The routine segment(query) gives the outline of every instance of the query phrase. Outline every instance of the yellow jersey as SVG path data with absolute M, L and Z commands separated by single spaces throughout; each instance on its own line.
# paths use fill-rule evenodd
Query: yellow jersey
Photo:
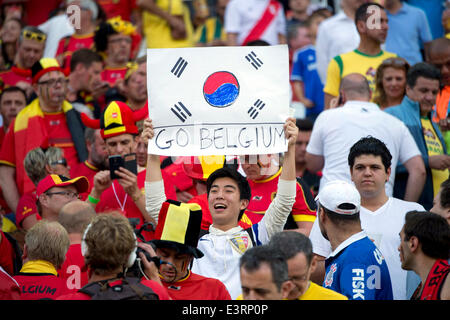
M 440 155 L 444 155 L 444 149 L 431 123 L 431 120 L 427 117 L 421 117 L 421 121 L 424 139 L 427 147 L 428 156 Z M 442 183 L 449 178 L 449 170 L 447 169 L 443 170 L 431 169 L 432 174 L 433 188 L 433 195 L 436 196 L 440 189 Z
M 166 20 L 158 16 L 147 11 L 144 11 L 142 15 L 143 31 L 146 38 L 147 48 L 167 48 L 190 47 L 194 46 L 193 32 L 193 28 L 190 17 L 189 9 L 184 5 L 182 0 L 160 0 L 156 2 L 159 8 L 175 16 L 183 16 L 187 36 L 185 39 L 177 40 L 172 39 L 170 27 Z
M 305 293 L 299 297 L 298 298 L 297 300 L 349 300 L 346 296 L 334 291 L 327 288 L 320 286 L 315 283 L 310 281 L 309 283 L 309 287 Z M 235 299 L 238 300 L 243 300 L 243 295 L 241 294 Z
M 315 283 L 310 281 L 309 286 L 309 287 L 305 293 L 298 298 L 298 300 L 349 300 L 346 296 L 327 288 L 320 286 Z
M 371 91 L 375 92 L 375 77 L 377 68 L 385 59 L 398 56 L 395 54 L 381 50 L 379 54 L 373 56 L 365 54 L 357 50 L 355 50 L 333 57 L 328 66 L 326 83 L 323 91 L 333 96 L 339 96 L 339 90 L 341 79 L 346 76 L 353 73 L 358 73 L 364 75 L 367 79 L 369 83 Z

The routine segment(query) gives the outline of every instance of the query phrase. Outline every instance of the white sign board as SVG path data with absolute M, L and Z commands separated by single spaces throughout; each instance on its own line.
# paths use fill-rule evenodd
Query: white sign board
M 147 49 L 147 79 L 149 115 L 153 122 L 155 137 L 149 141 L 148 153 L 172 156 L 262 154 L 283 152 L 288 149 L 282 126 L 289 115 L 289 70 L 288 49 L 286 45 L 277 46 L 188 48 L 166 49 Z

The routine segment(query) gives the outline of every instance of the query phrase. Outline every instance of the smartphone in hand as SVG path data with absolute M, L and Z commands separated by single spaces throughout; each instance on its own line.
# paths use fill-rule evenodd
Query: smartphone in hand
M 119 170 L 120 167 L 123 167 L 128 170 L 137 175 L 137 163 L 136 154 L 134 153 L 129 153 L 131 154 L 127 154 L 123 157 L 119 155 L 110 156 L 109 159 L 109 163 L 111 181 L 112 180 L 121 178 L 119 176 L 115 174 L 115 170 Z

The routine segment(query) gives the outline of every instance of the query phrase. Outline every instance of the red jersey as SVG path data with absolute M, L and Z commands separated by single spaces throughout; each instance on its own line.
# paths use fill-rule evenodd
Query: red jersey
M 193 179 L 188 176 L 185 172 L 183 168 L 183 162 L 175 162 L 168 166 L 163 169 L 162 170 L 172 177 L 173 183 L 177 190 L 182 191 L 186 191 L 190 193 L 194 196 L 196 196 L 197 192 L 193 182 Z
M 20 289 L 18 284 L 0 265 L 0 300 L 20 300 Z
M 23 220 L 30 216 L 35 215 L 40 216 L 38 215 L 37 204 L 36 206 L 37 199 L 36 192 L 34 191 L 32 192 L 23 194 L 20 198 L 18 204 L 16 211 L 16 226 L 20 229 L 22 228 L 22 224 Z
M 140 283 L 152 289 L 154 293 L 158 294 L 159 300 L 171 300 L 167 292 L 167 290 L 158 283 L 152 280 L 141 280 Z M 72 293 L 59 296 L 56 300 L 91 300 L 91 296 L 87 294 L 80 292 L 75 292 L 77 293 Z M 121 283 L 121 279 L 110 283 L 111 286 L 117 285 Z
M 140 222 L 137 226 L 139 229 L 143 224 L 145 222 L 141 212 L 132 199 L 125 191 L 118 181 L 114 180 L 111 186 L 103 192 L 100 198 L 100 201 L 95 208 L 98 213 L 114 211 L 122 212 L 127 218 L 139 218 Z M 140 171 L 137 176 L 137 184 L 143 194 L 145 191 L 145 180 L 146 170 Z M 173 186 L 169 184 L 165 184 L 165 194 L 168 199 L 175 199 L 176 195 Z M 148 232 L 144 231 L 143 235 L 147 241 L 153 239 L 153 232 Z
M 97 2 L 101 7 L 105 13 L 108 19 L 119 16 L 124 20 L 130 21 L 130 17 L 133 10 L 137 8 L 136 0 L 97 0 Z
M 231 300 L 230 295 L 225 286 L 221 281 L 213 278 L 209 278 L 193 273 L 189 271 L 188 276 L 174 283 L 170 283 L 162 282 L 164 286 L 173 300 Z
M 114 86 L 117 80 L 126 78 L 125 77 L 125 75 L 127 71 L 127 67 L 125 66 L 126 67 L 116 68 L 109 68 L 107 67 L 102 71 L 101 76 L 103 81 L 107 81 L 111 86 Z
M 251 190 L 251 195 L 252 197 L 246 211 L 247 216 L 249 217 L 253 224 L 258 223 L 262 218 L 265 212 L 276 195 L 278 183 L 282 168 L 274 175 L 267 179 L 255 181 L 248 179 Z M 302 184 L 301 179 L 297 179 L 296 190 L 296 199 L 291 212 L 291 216 L 295 222 L 304 221 L 314 222 L 316 216 L 315 205 L 312 193 L 309 188 Z
M 6 133 L 6 131 L 4 130 L 6 130 L 4 126 L 0 126 L 0 145 L 2 145 L 4 137 L 5 137 Z
M 75 111 L 71 105 L 65 100 L 63 104 L 63 109 L 65 113 L 61 112 L 48 114 L 44 114 L 41 109 L 39 104 L 39 100 L 35 98 L 28 106 L 21 110 L 10 126 L 1 147 L 0 156 L 0 163 L 9 166 L 16 167 L 16 183 L 20 194 L 31 192 L 36 188 L 27 175 L 24 168 L 23 160 L 28 152 L 37 147 L 46 147 L 51 146 L 60 147 L 63 151 L 69 166 L 75 166 L 78 162 L 78 156 L 67 123 L 67 117 L 64 115 L 75 115 Z
M 66 254 L 66 259 L 58 271 L 58 273 L 63 280 L 64 278 L 67 290 L 71 291 L 75 291 L 80 289 L 88 283 L 88 277 L 87 268 L 85 267 L 85 263 L 84 258 L 81 252 L 81 244 L 71 244 Z
M 73 167 L 70 168 L 70 176 L 72 179 L 80 176 L 84 176 L 88 179 L 89 183 L 89 188 L 87 192 L 83 194 L 81 194 L 81 200 L 85 200 L 90 193 L 93 187 L 94 183 L 94 178 L 95 174 L 99 172 L 98 168 L 91 164 L 90 164 L 87 160 L 82 163 L 79 163 Z
M 68 292 L 64 280 L 58 276 L 55 268 L 48 262 L 40 260 L 35 261 L 29 261 L 24 264 L 19 274 L 14 277 L 21 289 L 21 300 L 28 300 L 55 299 L 59 296 Z
M 71 167 L 76 165 L 79 163 L 77 153 L 73 143 L 71 134 L 69 130 L 64 112 L 59 112 L 55 113 L 44 113 L 44 121 L 48 134 L 48 145 L 61 148 L 63 151 L 68 164 Z
M 94 44 L 94 33 L 88 33 L 90 34 L 80 35 L 74 34 L 68 37 L 66 37 L 60 40 L 58 46 L 55 56 L 63 55 L 64 58 L 62 68 L 70 68 L 70 62 L 72 54 L 76 51 L 84 48 L 91 49 Z
M 18 82 L 23 82 L 31 84 L 32 83 L 31 70 L 32 69 L 23 69 L 16 66 L 12 66 L 11 69 L 0 73 L 0 78 L 3 82 L 4 84 L 4 88 L 12 86 L 16 86 Z

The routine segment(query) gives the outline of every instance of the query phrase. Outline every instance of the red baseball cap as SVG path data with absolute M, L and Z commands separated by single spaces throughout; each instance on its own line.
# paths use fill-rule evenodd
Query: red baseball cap
M 53 187 L 62 187 L 72 185 L 74 185 L 79 193 L 83 193 L 88 191 L 89 187 L 89 183 L 88 179 L 84 176 L 80 176 L 73 179 L 70 179 L 62 175 L 50 174 L 40 181 L 37 187 L 36 193 L 37 197 L 44 193 L 48 190 Z

